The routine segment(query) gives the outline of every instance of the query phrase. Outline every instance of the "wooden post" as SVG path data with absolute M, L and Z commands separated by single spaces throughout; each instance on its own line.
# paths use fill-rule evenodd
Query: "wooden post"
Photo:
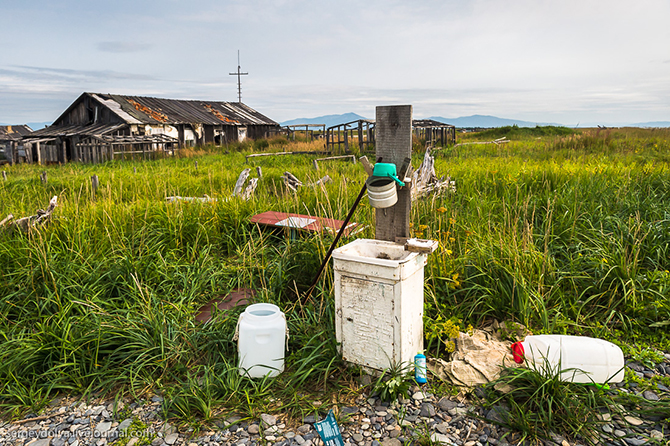
M 7 176 L 6 171 L 3 171 L 2 174 L 3 180 L 5 181 L 7 180 Z
M 412 140 L 412 105 L 402 105 L 398 106 L 376 106 L 376 158 L 382 157 L 382 162 L 396 164 L 396 170 L 399 171 L 405 158 L 411 158 Z M 375 238 L 379 240 L 395 241 L 396 237 L 409 238 L 411 233 L 409 229 L 411 205 L 411 183 L 405 187 L 397 189 L 398 201 L 394 206 L 384 209 L 376 209 L 376 225 Z
M 346 125 L 344 127 L 344 141 L 345 153 L 348 153 L 349 151 L 348 135 L 348 131 Z
M 42 158 L 40 143 L 39 140 L 36 144 L 37 158 L 37 162 L 39 165 L 43 165 Z
M 256 167 L 257 175 L 260 178 L 262 178 L 263 174 L 262 175 L 262 170 L 260 166 L 258 166 Z
M 16 151 L 15 146 L 16 148 L 17 143 L 13 141 L 12 140 L 7 147 L 8 153 L 6 153 L 6 157 L 8 161 L 9 164 L 12 165 L 14 164 L 14 158 Z
M 195 161 L 195 168 L 197 171 L 198 167 L 198 161 Z
M 99 179 L 97 175 L 93 175 L 92 177 L 91 175 L 91 183 L 92 187 L 93 195 L 97 195 L 96 194 L 99 184 Z
M 47 173 L 46 171 L 42 171 L 42 172 L 40 175 L 40 179 L 43 184 L 44 185 L 46 186 L 48 181 L 47 177 Z

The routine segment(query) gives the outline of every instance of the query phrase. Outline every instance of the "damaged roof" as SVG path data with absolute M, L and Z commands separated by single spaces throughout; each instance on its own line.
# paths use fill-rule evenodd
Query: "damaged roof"
M 20 140 L 24 136 L 29 134 L 33 131 L 29 126 L 25 125 L 8 125 L 6 126 L 0 126 L 0 140 Z
M 85 93 L 70 106 L 56 121 L 58 121 L 87 94 L 108 108 L 127 124 L 194 124 L 217 125 L 270 125 L 274 126 L 279 124 L 242 103 L 193 100 L 183 100 L 95 93 Z
M 27 136 L 27 138 L 57 137 L 59 136 L 68 137 L 77 135 L 80 136 L 99 136 L 107 134 L 126 126 L 128 124 L 93 124 L 85 126 L 75 125 L 66 125 L 50 126 L 36 131 Z

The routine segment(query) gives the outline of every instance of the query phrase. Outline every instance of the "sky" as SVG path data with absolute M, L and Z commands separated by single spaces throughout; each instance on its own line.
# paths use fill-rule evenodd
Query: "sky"
M 607 1 L 581 0 L 441 0 L 405 1 L 235 0 L 112 0 L 0 0 L 0 48 L 0 123 L 53 122 L 83 91 L 183 99 L 237 101 L 237 77 L 228 74 L 237 71 L 239 49 L 242 72 L 242 101 L 275 121 L 353 112 L 373 119 L 377 105 L 412 104 L 415 118 L 481 115 L 567 125 L 607 125 L 670 120 L 670 2 L 666 0 Z

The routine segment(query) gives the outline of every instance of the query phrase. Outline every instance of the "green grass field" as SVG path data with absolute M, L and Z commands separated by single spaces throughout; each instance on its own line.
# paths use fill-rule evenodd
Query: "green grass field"
M 165 414 L 186 420 L 211 419 L 223 408 L 251 414 L 281 406 L 299 413 L 311 408 L 310 394 L 324 392 L 345 399 L 355 392 L 355 370 L 345 368 L 338 357 L 335 343 L 331 268 L 323 275 L 315 293 L 306 302 L 296 297 L 308 288 L 334 236 L 325 234 L 292 239 L 249 225 L 250 216 L 270 209 L 344 219 L 366 176 L 360 164 L 342 162 L 321 163 L 318 173 L 311 165 L 315 156 L 258 157 L 244 163 L 251 145 L 244 145 L 226 155 L 213 148 L 185 157 L 142 162 L 114 162 L 102 165 L 5 166 L 7 181 L 0 180 L 0 217 L 32 215 L 56 194 L 60 203 L 49 226 L 25 234 L 0 231 L 0 409 L 13 414 L 37 409 L 59 392 L 83 393 L 102 392 L 139 395 L 151 391 L 166 394 Z M 428 258 L 425 289 L 427 328 L 437 319 L 475 325 L 492 318 L 523 323 L 535 332 L 593 335 L 617 342 L 628 351 L 650 345 L 670 351 L 667 329 L 670 317 L 670 131 L 625 129 L 571 132 L 502 130 L 460 137 L 459 143 L 508 136 L 509 144 L 467 145 L 435 151 L 437 173 L 456 180 L 457 193 L 423 199 L 413 204 L 412 225 L 416 236 L 439 240 L 440 248 Z M 275 380 L 252 381 L 238 376 L 233 336 L 239 310 L 224 314 L 205 326 L 195 322 L 194 315 L 202 304 L 239 286 L 257 289 L 260 300 L 277 303 L 286 313 L 291 334 L 286 372 Z M 262 166 L 263 175 L 252 201 L 229 198 L 241 169 Z M 327 174 L 334 180 L 325 187 L 304 187 L 296 194 L 286 190 L 279 177 L 288 170 L 307 184 Z M 374 212 L 364 199 L 353 218 L 369 227 L 357 237 L 373 238 Z M 165 196 L 204 196 L 219 199 L 214 203 L 166 203 Z M 94 196 L 89 176 L 99 176 L 100 187 Z M 431 340 L 429 354 L 445 350 Z M 413 164 L 417 168 L 424 154 L 416 150 Z M 48 185 L 40 183 L 39 172 L 48 173 Z M 265 150 L 286 150 L 272 142 Z

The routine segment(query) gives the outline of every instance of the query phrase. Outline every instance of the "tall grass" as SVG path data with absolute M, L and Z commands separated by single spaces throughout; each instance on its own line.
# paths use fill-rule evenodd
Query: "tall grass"
M 287 142 L 276 141 L 263 147 L 239 146 L 188 153 L 188 157 L 141 162 L 111 162 L 103 165 L 7 166 L 8 180 L 0 183 L 0 217 L 31 215 L 57 194 L 60 202 L 50 225 L 27 234 L 0 230 L 0 407 L 8 411 L 36 410 L 58 392 L 119 391 L 139 395 L 152 390 L 166 393 L 165 413 L 189 420 L 192 415 L 215 418 L 222 407 L 250 414 L 273 407 L 279 399 L 296 413 L 305 410 L 309 392 L 349 392 L 352 372 L 340 364 L 333 330 L 332 271 L 327 270 L 309 301 L 300 298 L 311 282 L 335 234 L 297 236 L 270 232 L 249 224 L 252 214 L 273 210 L 344 219 L 366 177 L 361 166 L 346 162 L 323 164 L 318 172 L 311 167 L 314 156 L 257 157 L 244 162 L 249 150 L 279 151 Z M 540 332 L 588 333 L 622 341 L 650 337 L 669 345 L 661 325 L 670 319 L 669 266 L 670 215 L 666 209 L 670 191 L 666 133 L 620 131 L 518 140 L 501 147 L 476 146 L 435 152 L 438 175 L 450 174 L 457 183 L 458 193 L 423 199 L 413 205 L 412 220 L 414 235 L 440 240 L 440 249 L 430 256 L 426 271 L 426 315 L 459 318 L 475 324 L 490 318 L 517 320 Z M 251 382 L 236 372 L 236 347 L 232 340 L 239 310 L 230 311 L 201 326 L 193 319 L 200 305 L 239 286 L 256 289 L 260 300 L 275 302 L 286 312 L 291 334 L 286 372 L 274 381 Z M 253 199 L 245 202 L 230 195 L 242 168 L 261 166 L 263 175 Z M 374 237 L 374 211 L 364 200 L 353 218 L 367 227 L 358 237 Z M 307 184 L 296 193 L 284 189 L 280 176 L 288 170 Z M 216 202 L 165 202 L 170 195 L 213 197 Z M 333 180 L 323 186 L 307 186 L 326 174 Z M 95 194 L 89 183 L 91 174 L 99 176 L 100 186 Z M 47 170 L 48 184 L 39 182 L 40 171 Z M 423 155 L 416 153 L 415 166 Z

